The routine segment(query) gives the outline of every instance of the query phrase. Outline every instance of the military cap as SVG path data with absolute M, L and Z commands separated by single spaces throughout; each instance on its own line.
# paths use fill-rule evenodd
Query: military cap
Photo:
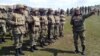
M 25 8 L 25 6 L 21 4 L 17 4 L 16 7 L 16 9 Z

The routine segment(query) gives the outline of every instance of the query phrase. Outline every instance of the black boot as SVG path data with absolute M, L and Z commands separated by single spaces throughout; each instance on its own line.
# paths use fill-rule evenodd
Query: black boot
M 82 53 L 80 54 L 85 55 L 85 45 L 82 45 Z
M 33 46 L 31 46 L 30 51 L 33 52 L 34 52 Z
M 75 54 L 80 53 L 79 50 L 75 50 Z
M 76 43 L 75 48 L 75 54 L 80 53 L 80 52 Z
M 2 42 L 6 42 L 4 38 L 1 38 L 1 40 Z
M 0 39 L 0 43 L 2 43 L 1 37 Z
M 17 49 L 16 48 L 15 53 L 16 51 L 15 56 L 19 56 L 19 50 Z
M 19 52 L 20 55 L 24 55 L 24 53 L 23 53 L 21 48 L 18 48 Z
M 36 45 L 34 45 L 33 48 L 34 50 L 38 50 L 36 47 Z

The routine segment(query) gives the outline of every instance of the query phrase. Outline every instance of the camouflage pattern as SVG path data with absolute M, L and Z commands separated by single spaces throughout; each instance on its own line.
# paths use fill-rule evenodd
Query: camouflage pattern
M 55 22 L 55 21 L 53 13 L 54 13 L 52 9 L 49 9 L 48 12 L 48 37 L 50 40 L 54 38 L 54 28 L 55 24 L 54 26 Z
M 83 14 L 78 14 L 77 16 L 76 12 L 77 13 L 78 10 L 79 12 L 79 9 L 77 9 L 76 8 L 75 13 L 72 17 L 71 22 L 72 27 L 73 25 L 72 29 L 73 27 L 73 37 L 74 41 L 75 51 L 77 54 L 79 52 L 78 45 L 78 37 L 79 37 L 81 41 L 82 50 L 82 54 L 83 56 L 85 51 L 85 47 L 84 40 L 85 40 L 84 33 L 84 29 L 85 31 L 84 27 L 84 23 L 85 19 L 94 14 L 94 12 L 92 12 L 88 14 L 82 15 Z
M 56 40 L 59 36 L 59 32 L 60 22 L 60 13 L 57 11 L 55 11 L 55 15 L 54 16 L 55 20 L 55 24 L 54 33 L 54 37 Z
M 5 8 L 6 7 L 1 7 L 0 10 L 0 29 L 1 41 L 4 42 L 5 42 L 5 38 L 6 30 L 6 26 L 7 14 Z
M 63 31 L 64 33 L 63 29 L 64 30 L 65 18 L 64 10 L 61 10 L 60 13 L 60 24 L 59 31 L 60 37 L 63 37 L 64 35 Z

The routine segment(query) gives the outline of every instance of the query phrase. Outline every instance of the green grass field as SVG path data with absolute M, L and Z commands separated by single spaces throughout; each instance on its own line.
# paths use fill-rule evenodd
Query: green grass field
M 63 38 L 59 38 L 59 39 L 55 41 L 55 43 L 50 44 L 50 45 L 43 48 L 40 48 L 39 46 L 39 50 L 35 51 L 34 53 L 30 52 L 27 48 L 25 49 L 24 50 L 25 55 L 23 56 L 81 56 L 81 54 L 74 54 L 74 47 L 72 35 L 72 30 L 71 26 L 69 22 L 70 22 L 70 17 L 65 18 L 67 19 L 66 22 L 64 32 L 65 36 Z M 86 43 L 85 41 L 86 45 L 86 56 L 100 56 L 100 16 L 94 15 L 92 16 L 87 19 L 86 19 L 85 24 L 86 32 L 85 30 L 86 39 L 85 37 Z M 13 41 L 10 40 L 9 37 L 8 37 L 5 43 L 0 44 L 0 56 L 8 56 L 6 55 L 10 56 L 14 56 L 14 52 L 15 54 L 13 46 Z M 26 47 L 26 45 L 23 46 Z M 27 47 L 29 46 L 28 44 Z M 80 45 L 79 46 L 80 48 Z

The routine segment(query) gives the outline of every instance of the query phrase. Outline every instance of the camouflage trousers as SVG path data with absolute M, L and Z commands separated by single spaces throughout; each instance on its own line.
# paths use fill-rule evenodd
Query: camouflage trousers
M 33 46 L 38 44 L 39 32 L 39 27 L 34 27 L 34 31 L 32 32 L 30 32 L 30 43 L 31 41 L 30 45 Z
M 0 32 L 1 38 L 5 38 L 6 30 L 6 26 L 3 24 L 1 24 L 0 27 Z
M 16 49 L 21 48 L 23 43 L 23 38 L 24 34 L 16 34 L 12 35 L 14 36 L 14 45 Z
M 48 34 L 48 30 L 47 26 L 42 26 L 41 29 L 39 41 L 40 39 L 40 42 L 45 42 L 45 38 L 46 39 Z
M 57 37 L 59 36 L 59 24 L 55 24 L 54 32 L 54 36 Z
M 54 37 L 54 26 L 55 28 L 54 24 L 52 25 L 48 25 L 48 37 L 49 39 L 53 39 Z
M 78 38 L 80 38 L 82 49 L 83 52 L 85 50 L 85 46 L 84 42 L 85 38 L 83 32 L 84 34 L 84 31 L 80 31 L 76 32 L 78 31 L 73 31 L 73 36 L 75 49 L 78 50 Z
M 59 27 L 59 36 L 62 37 L 64 36 L 64 32 L 63 34 L 64 30 L 64 24 L 61 23 Z

